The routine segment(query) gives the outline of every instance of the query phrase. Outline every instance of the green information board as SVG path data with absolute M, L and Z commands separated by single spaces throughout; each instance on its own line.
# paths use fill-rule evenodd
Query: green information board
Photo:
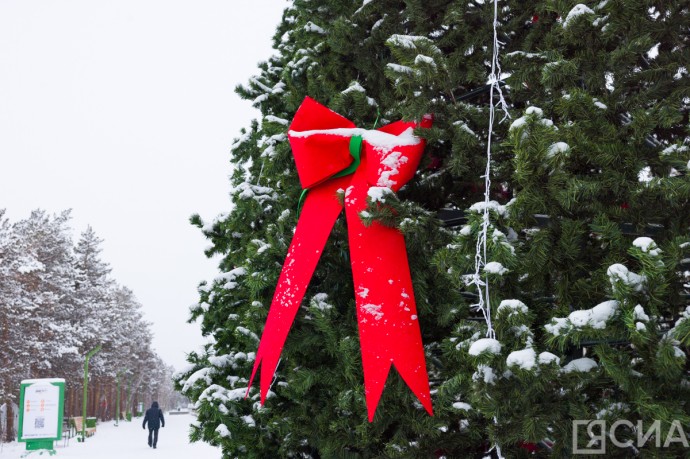
M 60 378 L 51 378 L 49 379 L 38 379 L 22 380 L 20 388 L 20 404 L 18 428 L 18 441 L 26 442 L 26 450 L 38 450 L 47 449 L 54 455 L 54 441 L 61 439 L 64 407 L 65 380 Z

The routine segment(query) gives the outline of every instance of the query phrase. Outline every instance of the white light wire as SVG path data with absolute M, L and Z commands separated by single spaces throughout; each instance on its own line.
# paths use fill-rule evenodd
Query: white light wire
M 479 294 L 479 307 L 483 313 L 487 326 L 487 338 L 496 338 L 491 319 L 490 291 L 488 277 L 483 282 L 480 276 L 480 270 L 485 267 L 487 256 L 486 240 L 488 236 L 491 179 L 491 144 L 495 114 L 494 91 L 497 92 L 501 109 L 504 113 L 501 122 L 510 117 L 508 111 L 507 104 L 504 98 L 500 85 L 501 68 L 499 58 L 501 41 L 500 43 L 497 36 L 498 20 L 498 0 L 493 0 L 494 11 L 493 20 L 493 50 L 491 74 L 489 78 L 490 86 L 490 103 L 485 176 L 485 189 L 482 219 L 482 231 L 477 242 L 477 253 L 475 259 L 475 277 Z M 498 457 L 503 459 L 499 443 L 495 443 L 494 447 Z M 497 417 L 494 417 L 494 425 L 498 424 Z
M 494 0 L 493 33 L 493 53 L 491 65 L 491 73 L 489 77 L 490 88 L 489 119 L 486 159 L 486 165 L 484 177 L 485 183 L 484 203 L 482 211 L 482 229 L 477 239 L 475 259 L 475 272 L 470 283 L 477 286 L 478 296 L 478 303 L 472 306 L 481 311 L 487 326 L 486 336 L 495 340 L 495 332 L 492 324 L 490 298 L 490 286 L 485 272 L 482 278 L 482 272 L 486 264 L 487 254 L 487 241 L 490 218 L 489 212 L 490 204 L 491 170 L 491 147 L 494 121 L 495 117 L 494 92 L 498 94 L 499 104 L 505 115 L 502 121 L 509 117 L 507 106 L 500 85 L 501 68 L 499 58 L 500 44 L 497 31 L 498 23 L 498 0 Z

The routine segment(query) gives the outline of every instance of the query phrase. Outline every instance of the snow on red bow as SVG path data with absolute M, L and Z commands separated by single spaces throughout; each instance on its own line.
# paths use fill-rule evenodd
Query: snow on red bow
M 413 134 L 414 127 L 431 127 L 431 115 L 425 116 L 420 124 L 399 121 L 375 130 L 357 129 L 352 122 L 315 101 L 307 96 L 298 110 L 290 126 L 288 134 L 301 184 L 309 189 L 273 298 L 249 383 L 249 387 L 261 365 L 260 392 L 263 405 L 288 333 L 333 226 L 343 208 L 337 198 L 337 189 L 346 190 L 344 204 L 347 221 L 364 376 L 365 392 L 369 421 L 372 421 L 392 364 L 430 415 L 432 410 L 425 360 L 404 239 L 397 229 L 382 226 L 376 222 L 365 228 L 358 215 L 366 208 L 368 195 L 376 196 L 382 186 L 395 192 L 414 176 L 426 142 Z M 361 161 L 353 174 L 333 178 L 354 162 L 349 149 L 352 136 L 362 136 Z

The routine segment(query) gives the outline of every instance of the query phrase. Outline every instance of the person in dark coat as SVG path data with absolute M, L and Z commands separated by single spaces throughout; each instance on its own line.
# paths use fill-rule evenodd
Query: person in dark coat
M 155 449 L 157 445 L 159 428 L 165 426 L 165 422 L 162 410 L 160 409 L 157 401 L 153 401 L 151 408 L 147 409 L 143 421 L 142 426 L 145 430 L 147 422 L 149 431 L 148 438 L 148 445 Z

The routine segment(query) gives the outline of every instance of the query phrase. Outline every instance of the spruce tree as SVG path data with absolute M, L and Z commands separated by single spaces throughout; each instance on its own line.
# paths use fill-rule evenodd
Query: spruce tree
M 20 343 L 11 348 L 6 344 L 0 347 L 0 399 L 5 403 L 10 400 L 14 400 L 12 385 L 17 374 L 20 378 L 26 375 L 25 365 L 21 358 L 17 358 L 18 355 L 25 356 L 30 354 L 30 344 L 29 340 L 22 339 L 22 329 L 16 326 L 24 315 L 24 305 L 21 299 L 23 292 L 23 287 L 18 275 L 18 267 L 21 266 L 20 261 L 21 252 L 16 247 L 17 240 L 14 236 L 12 225 L 5 216 L 5 211 L 3 208 L 0 212 L 0 277 L 4 280 L 0 284 L 0 296 L 1 300 L 0 317 L 0 338 L 3 343 Z
M 74 330 L 81 338 L 79 354 L 84 355 L 103 342 L 104 324 L 117 323 L 119 319 L 115 315 L 104 320 L 104 315 L 110 315 L 111 309 L 102 307 L 112 303 L 113 280 L 109 278 L 110 268 L 108 264 L 101 259 L 101 245 L 103 241 L 95 233 L 90 226 L 82 234 L 74 249 L 74 267 L 76 272 L 74 284 L 74 293 L 75 307 L 70 318 L 73 324 Z
M 658 419 L 664 441 L 675 419 L 688 427 L 688 389 L 687 352 L 690 345 L 687 264 L 690 241 L 688 117 L 688 6 L 680 2 L 605 1 L 601 2 L 500 2 L 498 27 L 505 95 L 512 119 L 493 125 L 487 257 L 480 271 L 490 285 L 489 303 L 496 340 L 487 340 L 487 324 L 477 308 L 477 287 L 472 285 L 477 241 L 482 225 L 489 110 L 487 83 L 492 55 L 494 4 L 482 1 L 296 1 L 285 12 L 274 39 L 276 53 L 238 93 L 261 109 L 262 116 L 233 144 L 232 209 L 213 221 L 191 218 L 213 244 L 206 254 L 223 256 L 218 278 L 199 286 L 200 302 L 192 308 L 191 320 L 200 319 L 203 333 L 215 339 L 202 352 L 190 353 L 190 367 L 176 376 L 178 387 L 198 404 L 199 421 L 191 436 L 222 446 L 225 457 L 479 457 L 496 444 L 507 457 L 521 457 L 536 447 L 540 454 L 572 455 L 572 420 L 623 419 L 649 427 Z M 256 388 L 245 394 L 256 350 L 280 270 L 298 218 L 300 187 L 285 132 L 303 97 L 310 96 L 365 128 L 434 113 L 434 127 L 416 130 L 429 143 L 415 178 L 382 206 L 370 205 L 368 218 L 399 229 L 405 235 L 434 403 L 434 417 L 428 416 L 395 372 L 390 375 L 373 423 L 367 423 L 345 220 L 337 222 L 288 337 L 267 403 L 261 408 Z M 644 448 L 659 457 L 675 457 L 684 451 L 681 440 L 659 449 L 650 440 Z M 609 446 L 608 457 L 628 457 L 634 450 Z M 636 438 L 634 431 L 619 428 L 618 439 Z
M 562 369 L 548 379 L 536 372 L 518 377 L 539 400 L 550 400 L 548 411 L 538 416 L 499 426 L 515 440 L 529 427 L 533 432 L 553 430 L 558 451 L 569 452 L 572 419 L 606 419 L 610 425 L 620 418 L 649 429 L 657 419 L 661 424 L 662 449 L 655 449 L 653 440 L 646 443 L 643 454 L 673 457 L 688 453 L 685 438 L 663 449 L 674 421 L 688 426 L 688 406 L 677 401 L 688 398 L 687 285 L 683 286 L 690 234 L 690 181 L 688 177 L 688 79 L 683 77 L 688 56 L 687 22 L 690 10 L 684 2 L 625 2 L 546 5 L 537 14 L 530 35 L 514 57 L 511 95 L 517 118 L 511 125 L 505 145 L 512 156 L 514 196 L 506 224 L 525 237 L 516 240 L 516 263 L 512 274 L 517 296 L 529 307 L 525 323 L 535 332 L 534 351 L 549 351 L 560 356 Z M 608 446 L 608 457 L 629 457 L 636 449 Z M 616 431 L 620 442 L 637 438 L 634 429 L 621 428 Z M 541 67 L 524 61 L 541 62 Z M 581 445 L 587 445 L 582 431 Z
M 10 283 L 18 282 L 20 286 L 14 297 L 9 297 L 9 309 L 15 312 L 14 317 L 20 324 L 21 335 L 8 342 L 9 347 L 17 346 L 21 351 L 12 356 L 24 362 L 23 374 L 38 376 L 49 375 L 63 364 L 71 366 L 80 338 L 72 333 L 71 315 L 74 311 L 74 302 L 71 294 L 75 275 L 73 264 L 73 243 L 69 231 L 70 211 L 64 211 L 59 214 L 51 215 L 41 210 L 34 210 L 28 218 L 13 224 L 13 249 L 15 253 L 14 266 L 10 266 Z M 54 344 L 60 342 L 59 347 Z

